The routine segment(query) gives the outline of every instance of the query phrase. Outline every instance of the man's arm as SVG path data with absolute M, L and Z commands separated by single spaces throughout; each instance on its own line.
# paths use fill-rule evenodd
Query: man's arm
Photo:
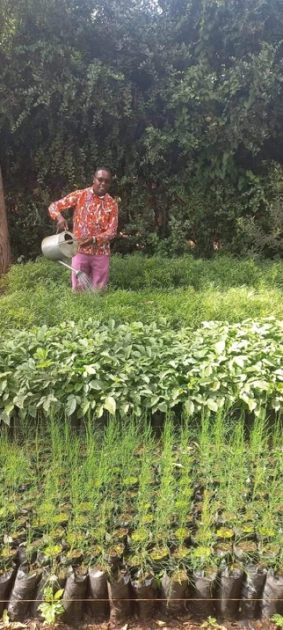
M 50 216 L 53 220 L 57 220 L 59 229 L 68 229 L 68 223 L 61 214 L 63 211 L 76 205 L 81 193 L 82 192 L 78 190 L 55 202 L 51 203 L 48 209 Z
M 98 235 L 96 237 L 96 241 L 98 244 L 104 242 L 108 242 L 114 238 L 116 236 L 118 227 L 118 205 L 116 202 L 113 204 L 113 208 L 109 214 L 109 221 L 106 229 Z

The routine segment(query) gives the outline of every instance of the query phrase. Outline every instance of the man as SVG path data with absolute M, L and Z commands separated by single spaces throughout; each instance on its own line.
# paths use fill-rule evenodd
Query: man
M 87 274 L 91 279 L 93 289 L 100 289 L 107 286 L 109 274 L 110 252 L 109 242 L 117 235 L 118 215 L 118 206 L 115 200 L 108 194 L 112 181 L 112 172 L 107 168 L 100 167 L 95 171 L 92 187 L 73 192 L 57 202 L 53 202 L 49 207 L 49 213 L 52 219 L 57 220 L 59 230 L 68 229 L 68 224 L 61 213 L 68 208 L 74 208 L 73 221 L 73 235 L 79 242 L 79 249 L 77 254 L 72 260 L 72 267 Z M 74 272 L 72 272 L 72 286 L 74 292 L 83 290 Z

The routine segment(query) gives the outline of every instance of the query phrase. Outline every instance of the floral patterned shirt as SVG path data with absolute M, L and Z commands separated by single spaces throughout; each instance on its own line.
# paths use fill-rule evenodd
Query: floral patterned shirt
M 57 201 L 52 203 L 49 207 L 49 213 L 52 219 L 56 219 L 61 212 L 69 208 L 74 208 L 73 221 L 73 233 L 76 238 L 87 238 L 95 236 L 97 243 L 86 247 L 80 246 L 79 252 L 91 255 L 110 255 L 110 248 L 109 241 L 115 237 L 117 233 L 118 219 L 118 206 L 116 201 L 108 194 L 102 197 L 98 197 L 93 191 L 92 187 L 76 191 Z

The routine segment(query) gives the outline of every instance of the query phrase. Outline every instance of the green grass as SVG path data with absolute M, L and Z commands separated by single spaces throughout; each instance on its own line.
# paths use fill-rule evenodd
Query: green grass
M 122 258 L 113 256 L 111 264 L 111 279 L 108 293 L 103 296 L 92 294 L 72 294 L 70 287 L 70 274 L 57 264 L 41 259 L 37 262 L 14 266 L 2 281 L 3 292 L 0 298 L 0 326 L 7 328 L 30 328 L 35 325 L 46 325 L 51 326 L 63 321 L 72 320 L 77 322 L 82 319 L 105 320 L 114 319 L 118 322 L 141 321 L 145 323 L 159 321 L 164 317 L 173 328 L 185 325 L 196 327 L 203 321 L 214 320 L 227 321 L 233 323 L 248 318 L 266 317 L 273 315 L 278 319 L 283 319 L 283 262 L 260 263 L 251 259 L 242 261 L 228 257 L 219 257 L 209 261 L 195 260 L 191 257 L 170 260 L 154 258 L 148 259 L 137 256 Z

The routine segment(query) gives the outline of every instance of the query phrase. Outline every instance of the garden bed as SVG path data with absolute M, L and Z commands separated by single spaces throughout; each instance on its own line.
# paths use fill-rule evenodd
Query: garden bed
M 80 623 L 86 611 L 93 622 L 109 617 L 112 623 L 124 623 L 135 614 L 143 621 L 151 618 L 157 610 L 177 616 L 186 610 L 199 619 L 214 616 L 227 620 L 266 617 L 282 613 L 283 597 L 282 516 L 282 493 L 283 451 L 282 428 L 279 420 L 271 431 L 261 418 L 255 421 L 248 436 L 243 419 L 232 427 L 230 419 L 219 413 L 214 419 L 204 415 L 200 426 L 184 422 L 177 428 L 172 420 L 167 419 L 160 441 L 155 438 L 149 425 L 131 419 L 120 424 L 114 417 L 103 432 L 89 422 L 78 434 L 73 432 L 69 422 L 51 418 L 46 428 L 38 428 L 35 440 L 29 439 L 29 423 L 13 443 L 4 434 L 0 446 L 1 481 L 0 488 L 0 588 L 11 620 L 22 619 L 26 616 L 40 616 L 39 601 L 46 598 L 44 591 L 47 585 L 60 594 L 66 623 Z
M 29 331 L 6 331 L 0 347 L 0 422 L 41 420 L 56 412 L 57 417 L 72 416 L 97 419 L 117 413 L 123 418 L 130 414 L 138 417 L 166 413 L 173 410 L 178 416 L 183 409 L 190 416 L 227 409 L 237 417 L 241 411 L 247 414 L 253 413 L 258 417 L 265 417 L 267 412 L 278 413 L 283 403 L 283 323 L 271 318 L 257 321 L 250 320 L 237 324 L 206 322 L 197 330 L 186 328 L 176 332 L 164 323 L 159 328 L 156 324 L 144 325 L 140 322 L 118 325 L 112 320 L 106 323 L 88 320 L 77 325 L 67 322 L 50 329 L 45 326 Z

